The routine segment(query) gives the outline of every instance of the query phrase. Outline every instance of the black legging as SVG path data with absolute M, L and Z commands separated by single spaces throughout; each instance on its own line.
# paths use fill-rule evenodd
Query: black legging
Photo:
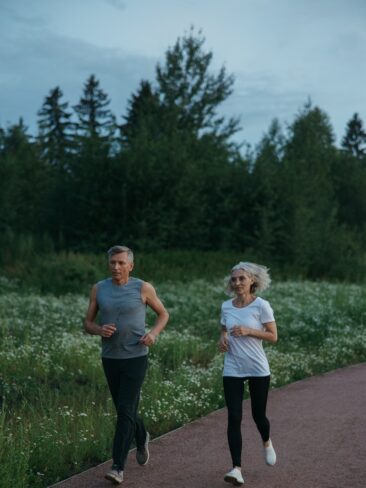
M 118 469 L 124 469 L 125 463 L 131 443 L 135 436 L 136 446 L 141 446 L 145 443 L 146 435 L 146 431 L 142 419 L 137 413 L 140 396 L 140 392 L 144 379 L 147 367 L 147 356 L 127 359 L 116 359 L 102 358 L 104 371 L 117 413 L 117 421 L 115 431 L 113 446 L 113 466 Z
M 270 380 L 270 376 L 262 377 L 233 377 L 223 376 L 223 382 L 225 399 L 228 411 L 228 425 L 227 432 L 228 440 L 233 466 L 241 466 L 242 437 L 241 432 L 242 410 L 242 406 L 244 390 L 244 382 L 248 379 L 251 402 L 252 415 L 263 441 L 266 442 L 269 440 L 270 428 L 270 423 L 266 416 L 266 407 Z

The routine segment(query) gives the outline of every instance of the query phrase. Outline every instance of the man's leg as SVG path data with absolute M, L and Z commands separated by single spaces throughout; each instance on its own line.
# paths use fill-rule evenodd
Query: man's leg
M 117 409 L 119 392 L 120 388 L 120 369 L 119 365 L 121 360 L 115 359 L 106 358 L 102 358 L 102 362 L 105 375 L 112 398 L 116 409 Z
M 136 431 L 136 419 L 141 387 L 143 383 L 147 366 L 147 356 L 128 359 L 123 359 L 121 365 L 119 390 L 117 404 L 117 420 L 113 446 L 113 462 L 123 470 L 130 446 Z M 143 425 L 142 420 L 139 420 L 139 435 L 143 435 L 141 431 Z M 146 432 L 143 441 L 145 441 Z
M 137 447 L 143 446 L 145 442 L 147 433 L 146 430 L 142 417 L 138 414 L 136 415 L 135 432 L 135 442 Z

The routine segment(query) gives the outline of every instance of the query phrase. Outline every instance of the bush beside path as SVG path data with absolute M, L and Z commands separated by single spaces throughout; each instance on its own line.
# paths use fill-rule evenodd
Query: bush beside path
M 270 391 L 268 411 L 272 427 L 271 436 L 277 452 L 278 462 L 274 467 L 265 466 L 262 453 L 261 442 L 251 417 L 249 400 L 244 401 L 243 444 L 243 470 L 246 486 L 253 488 L 282 488 L 286 487 L 297 488 L 364 488 L 366 477 L 366 445 L 364 440 L 366 435 L 366 362 L 303 380 Z M 221 409 L 152 441 L 150 445 L 151 459 L 146 467 L 137 466 L 134 449 L 130 453 L 122 486 L 128 488 L 222 488 L 229 485 L 223 481 L 223 475 L 230 467 L 230 459 L 226 438 L 226 409 Z M 55 485 L 51 488 L 105 488 L 114 486 L 103 477 L 111 464 L 107 462 Z

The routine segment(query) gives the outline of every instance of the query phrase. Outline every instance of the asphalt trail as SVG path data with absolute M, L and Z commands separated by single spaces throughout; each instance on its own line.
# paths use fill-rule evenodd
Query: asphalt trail
M 281 388 L 270 391 L 267 412 L 271 422 L 271 437 L 277 453 L 277 464 L 271 468 L 264 463 L 260 437 L 251 418 L 249 401 L 244 401 L 243 444 L 243 472 L 246 486 L 253 488 L 366 488 L 366 362 L 303 380 Z M 223 476 L 231 467 L 226 437 L 226 410 L 222 409 L 150 442 L 150 463 L 143 467 L 138 466 L 135 459 L 135 451 L 131 451 L 125 471 L 125 481 L 120 485 L 124 488 L 222 488 L 234 486 L 223 481 Z M 103 478 L 110 465 L 110 461 L 52 486 L 59 488 L 110 488 L 114 485 Z

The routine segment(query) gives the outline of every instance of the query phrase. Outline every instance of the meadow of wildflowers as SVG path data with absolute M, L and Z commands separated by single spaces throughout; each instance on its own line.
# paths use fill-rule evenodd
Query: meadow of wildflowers
M 107 390 L 101 367 L 99 338 L 85 335 L 82 326 L 88 300 L 86 296 L 72 295 L 60 296 L 18 293 L 14 283 L 0 277 L 0 487 L 45 487 L 78 471 L 109 458 L 114 420 L 113 406 Z M 150 364 L 141 399 L 141 410 L 152 435 L 161 434 L 223 406 L 221 378 L 223 356 L 217 352 L 218 326 L 221 302 L 226 299 L 221 281 L 195 280 L 189 283 L 167 282 L 155 285 L 170 313 L 170 323 L 150 352 Z M 366 360 L 366 342 L 364 331 L 366 320 L 366 288 L 358 285 L 300 282 L 276 283 L 264 296 L 273 306 L 279 330 L 279 341 L 276 345 L 265 344 L 272 371 L 272 387 L 277 387 L 308 376 Z M 148 313 L 148 323 L 152 323 L 154 317 Z

